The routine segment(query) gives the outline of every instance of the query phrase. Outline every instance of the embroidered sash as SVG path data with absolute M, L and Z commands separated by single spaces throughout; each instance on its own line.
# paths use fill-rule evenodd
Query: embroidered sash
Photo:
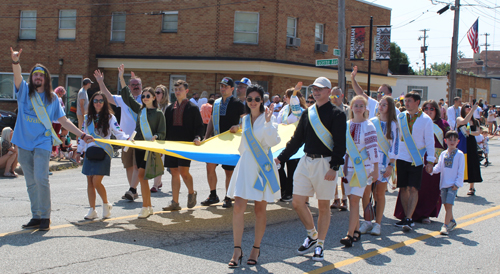
M 52 123 L 46 111 L 46 109 L 44 105 L 38 92 L 35 92 L 35 96 L 31 96 L 30 100 L 37 116 L 37 117 L 45 128 L 46 130 L 44 134 L 46 137 L 52 136 L 52 140 L 53 146 L 56 146 L 62 144 L 61 140 L 60 140 L 52 126 Z
M 294 115 L 298 118 L 300 118 L 301 114 L 302 114 L 303 110 L 300 105 L 300 102 L 300 101 L 297 96 L 293 96 L 292 94 L 290 101 L 290 103 L 292 99 L 296 100 L 296 102 L 299 102 L 298 104 L 290 104 L 291 109 L 293 114 Z
M 308 108 L 308 117 L 311 125 L 313 129 L 318 137 L 327 148 L 331 151 L 333 150 L 333 144 L 334 146 L 333 138 L 331 134 L 322 123 L 317 112 L 317 108 L 316 104 L 315 104 Z
M 409 130 L 409 127 L 406 115 L 407 112 L 403 112 L 398 115 L 398 117 L 400 124 L 403 140 L 408 150 L 411 157 L 412 157 L 413 163 L 414 166 L 418 166 L 423 165 L 423 160 L 422 158 L 426 151 L 426 148 L 418 149 Z
M 273 159 L 271 149 L 266 153 L 263 149 L 261 145 L 255 137 L 253 131 L 250 114 L 243 117 L 244 129 L 243 133 L 252 154 L 260 169 L 258 176 L 255 183 L 253 187 L 260 191 L 264 191 L 268 184 L 271 188 L 273 194 L 280 190 L 280 186 L 279 182 L 278 177 L 273 167 L 272 163 Z M 260 183 L 259 177 L 264 179 L 264 184 Z
M 220 99 L 215 100 L 213 107 L 213 112 L 212 116 L 213 122 L 214 131 L 214 135 L 216 135 L 220 134 L 220 128 L 219 124 L 220 114 L 220 105 L 222 101 L 222 98 L 218 98 Z
M 289 115 L 290 109 L 289 111 L 289 106 L 291 105 L 286 105 L 283 109 L 283 114 L 281 123 L 286 124 L 287 124 L 287 119 Z
M 346 137 L 346 146 L 347 152 L 352 163 L 354 168 L 354 173 L 350 182 L 350 187 L 365 187 L 367 184 L 368 175 L 364 166 L 364 162 L 368 157 L 366 149 L 362 149 L 361 152 L 358 150 L 356 145 L 350 133 L 350 123 L 348 120 L 347 124 Z
M 108 154 L 111 159 L 113 158 L 113 150 L 112 145 L 104 143 L 99 142 L 98 138 L 99 139 L 103 139 L 102 137 L 95 133 L 95 128 L 94 121 L 91 122 L 89 126 L 87 123 L 88 116 L 86 115 L 85 114 L 84 124 L 87 125 L 87 128 L 90 135 L 94 137 L 95 141 L 94 139 L 96 145 L 101 148 Z

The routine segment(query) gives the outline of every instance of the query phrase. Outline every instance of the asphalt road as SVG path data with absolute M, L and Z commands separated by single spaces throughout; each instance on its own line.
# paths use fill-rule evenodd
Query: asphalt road
M 161 207 L 168 205 L 171 198 L 169 173 L 164 176 L 162 192 L 152 193 L 152 203 L 156 214 L 147 219 L 136 219 L 141 207 L 141 198 L 135 202 L 128 202 L 120 198 L 129 187 L 119 159 L 113 159 L 111 176 L 104 179 L 110 202 L 114 205 L 111 219 L 90 222 L 82 220 L 88 209 L 85 176 L 81 174 L 81 168 L 54 172 L 50 179 L 52 195 L 52 225 L 50 231 L 21 230 L 21 225 L 30 219 L 30 206 L 23 176 L 16 179 L 0 179 L 0 207 L 0 273 L 148 273 L 159 272 L 182 273 L 224 273 L 228 272 L 289 273 L 311 272 L 318 273 L 500 273 L 500 240 L 496 234 L 500 225 L 500 191 L 498 187 L 500 160 L 500 140 L 491 140 L 490 147 L 492 165 L 486 168 L 482 167 L 483 183 L 476 185 L 477 196 L 470 197 L 466 195 L 468 185 L 461 189 L 455 203 L 454 212 L 459 225 L 449 236 L 442 236 L 438 233 L 444 218 L 444 207 L 438 217 L 430 225 L 416 224 L 415 230 L 405 233 L 392 225 L 396 222 L 393 213 L 397 193 L 387 193 L 387 202 L 381 236 L 363 235 L 360 243 L 346 250 L 338 241 L 346 234 L 348 223 L 348 212 L 332 212 L 330 229 L 325 242 L 325 260 L 321 262 L 311 261 L 311 254 L 299 256 L 294 252 L 304 240 L 305 231 L 290 203 L 268 204 L 268 225 L 261 247 L 261 254 L 258 265 L 250 267 L 243 263 L 243 267 L 235 270 L 228 269 L 227 264 L 232 255 L 232 210 L 219 206 L 203 207 L 199 204 L 209 193 L 204 163 L 193 163 L 191 168 L 198 194 L 198 204 L 194 209 L 184 209 L 178 212 L 161 212 Z M 243 241 L 244 263 L 248 258 L 253 242 L 254 215 L 252 203 L 249 203 L 245 217 L 245 231 Z M 223 193 L 223 169 L 218 168 L 219 183 L 218 194 Z M 181 206 L 187 206 L 187 189 L 183 186 L 181 190 Z M 316 201 L 311 198 L 311 209 L 316 217 Z M 98 197 L 98 213 L 102 215 L 101 202 Z

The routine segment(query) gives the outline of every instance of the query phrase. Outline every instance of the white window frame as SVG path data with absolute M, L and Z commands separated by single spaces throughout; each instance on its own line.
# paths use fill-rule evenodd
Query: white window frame
M 11 72 L 0 72 L 0 75 L 12 75 L 12 98 L 1 98 L 0 96 L 0 101 L 8 101 L 17 100 L 15 90 L 14 80 L 13 73 Z M 27 81 L 29 80 L 28 78 L 30 74 L 31 73 L 22 73 L 23 79 Z
M 297 27 L 298 19 L 295 17 L 287 17 L 287 37 L 289 37 L 296 38 L 297 36 Z M 294 32 L 293 36 L 288 35 L 288 20 L 290 19 L 294 20 L 294 24 L 295 24 L 293 28 L 294 28 Z
M 76 30 L 77 10 L 73 9 L 70 9 L 66 10 L 59 10 L 59 24 L 58 39 L 63 40 L 75 40 L 76 38 Z M 74 18 L 75 23 L 75 27 L 73 28 L 63 28 L 61 25 L 61 21 L 69 21 L 73 19 Z M 75 11 L 75 16 L 73 17 L 63 17 L 61 13 L 65 11 Z M 63 32 L 67 32 L 69 33 L 72 29 L 73 31 L 73 38 L 61 38 L 61 33 Z
M 170 102 L 174 102 L 177 100 L 175 96 L 174 87 L 174 85 L 176 81 L 181 79 L 185 81 L 186 81 L 187 78 L 186 75 L 172 75 L 174 74 L 170 75 L 169 86 L 169 98 Z
M 177 33 L 178 31 L 178 21 L 179 23 L 178 11 L 170 11 L 166 12 L 163 12 L 162 21 L 162 32 L 167 33 Z M 177 28 L 174 30 L 164 29 L 164 24 L 166 15 L 176 15 L 177 17 Z M 174 21 L 169 21 L 172 22 Z
M 113 35 L 114 32 L 121 32 L 125 33 L 126 29 L 126 13 L 124 12 L 114 12 L 112 13 L 111 24 L 111 32 L 110 41 L 115 42 L 125 42 L 125 38 L 124 36 L 123 40 L 114 40 Z M 125 28 L 122 30 L 114 30 L 113 28 L 114 24 L 113 23 L 116 15 L 121 15 L 125 16 Z
M 315 26 L 315 43 L 318 44 L 324 44 L 325 25 L 321 23 L 316 23 Z M 321 26 L 321 41 L 319 41 L 318 42 L 317 37 L 316 33 L 317 35 L 316 29 L 317 31 L 318 26 Z
M 20 24 L 19 39 L 24 40 L 35 40 L 36 38 L 36 29 L 37 11 L 35 10 L 21 10 L 20 13 Z M 35 37 L 33 38 L 23 38 L 22 35 L 21 36 L 23 30 L 35 30 Z M 35 27 L 33 28 L 23 28 L 22 26 L 22 22 L 25 20 L 34 20 L 35 22 Z M 24 12 L 35 12 L 35 18 L 29 17 L 24 18 L 23 15 Z
M 258 12 L 251 12 L 239 11 L 235 11 L 234 25 L 233 42 L 233 43 L 238 44 L 243 44 L 258 45 L 259 41 L 259 37 L 260 21 L 260 13 Z M 249 23 L 245 21 L 236 21 L 236 14 L 238 14 L 239 13 L 244 13 L 253 14 L 257 14 L 257 30 L 256 32 L 238 31 L 236 30 L 236 26 L 238 22 Z M 254 34 L 256 34 L 257 38 L 255 43 L 237 42 L 234 41 L 234 35 L 235 33 Z

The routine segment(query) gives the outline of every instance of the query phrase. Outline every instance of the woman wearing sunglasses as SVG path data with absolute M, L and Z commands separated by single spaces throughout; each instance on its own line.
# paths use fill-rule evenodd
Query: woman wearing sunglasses
M 264 89 L 258 85 L 251 85 L 247 88 L 245 109 L 246 115 L 242 117 L 243 131 L 241 142 L 239 147 L 240 157 L 230 181 L 227 196 L 235 199 L 233 214 L 233 226 L 234 248 L 233 255 L 228 265 L 231 268 L 239 267 L 243 256 L 241 246 L 244 227 L 244 215 L 248 200 L 255 200 L 254 208 L 256 219 L 254 243 L 247 262 L 248 265 L 256 265 L 260 252 L 261 241 L 266 228 L 266 209 L 267 203 L 279 198 L 280 191 L 278 172 L 270 149 L 281 141 L 278 132 L 278 125 L 273 115 L 274 103 L 268 109 L 263 106 Z
M 424 224 L 430 224 L 431 222 L 430 217 L 438 217 L 441 207 L 440 174 L 431 175 L 424 170 L 422 173 L 421 187 L 418 194 L 418 201 L 414 212 L 412 216 L 413 220 L 422 222 Z M 436 159 L 434 164 L 436 164 L 442 152 L 448 148 L 444 141 L 444 137 L 450 129 L 450 126 L 446 120 L 442 119 L 441 108 L 436 101 L 430 100 L 423 103 L 422 110 L 433 120 L 434 126 L 434 137 L 435 155 Z M 395 217 L 399 219 L 405 219 L 405 214 L 399 198 L 398 196 L 395 212 Z M 426 165 L 428 161 L 424 160 L 424 165 Z M 426 155 L 423 159 L 427 159 Z
M 90 208 L 89 212 L 83 218 L 91 220 L 98 217 L 95 207 L 96 203 L 96 190 L 103 202 L 103 218 L 110 218 L 111 212 L 112 204 L 108 202 L 106 190 L 102 182 L 104 176 L 110 176 L 110 168 L 113 149 L 111 145 L 97 142 L 87 143 L 79 141 L 76 160 L 80 163 L 80 156 L 82 152 L 86 152 L 83 166 L 82 173 L 87 176 L 87 191 Z M 86 134 L 93 136 L 95 140 L 102 139 L 109 139 L 112 133 L 118 140 L 126 140 L 129 136 L 122 131 L 105 96 L 99 91 L 92 96 L 88 108 L 88 113 L 85 117 L 82 130 Z
M 141 96 L 142 104 L 137 102 L 132 95 L 123 77 L 124 71 L 124 66 L 123 64 L 118 68 L 119 72 L 119 77 L 121 84 L 124 88 L 122 90 L 122 98 L 125 104 L 138 114 L 135 131 L 137 132 L 134 139 L 139 140 L 153 141 L 158 140 L 164 140 L 166 133 L 166 126 L 165 117 L 161 110 L 158 107 L 158 102 L 153 88 L 149 87 L 144 88 Z M 145 150 L 135 149 L 135 159 L 138 170 L 138 177 L 140 182 L 143 201 L 143 206 L 137 218 L 146 218 L 153 214 L 153 211 L 151 203 L 151 195 L 148 180 L 144 179 L 146 163 L 145 159 Z M 132 79 L 136 75 L 132 72 Z

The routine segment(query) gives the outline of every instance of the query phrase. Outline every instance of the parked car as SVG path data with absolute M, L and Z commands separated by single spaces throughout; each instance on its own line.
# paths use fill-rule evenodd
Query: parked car
M 6 127 L 11 127 L 13 130 L 15 127 L 17 115 L 14 113 L 9 111 L 1 110 L 0 111 L 0 132 Z

